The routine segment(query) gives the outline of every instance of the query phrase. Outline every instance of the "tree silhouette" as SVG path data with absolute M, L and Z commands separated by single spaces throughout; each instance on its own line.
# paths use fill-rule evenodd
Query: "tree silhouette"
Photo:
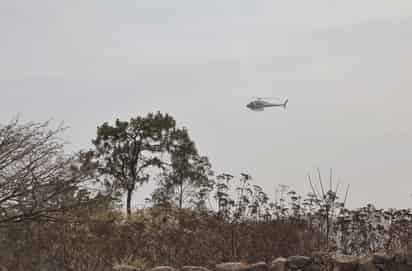
M 178 129 L 173 132 L 171 136 L 173 144 L 173 147 L 169 147 L 170 161 L 167 168 L 163 173 L 159 182 L 159 186 L 153 194 L 153 198 L 162 199 L 170 202 L 175 202 L 180 210 L 182 209 L 186 200 L 189 199 L 197 206 L 204 205 L 205 192 L 208 191 L 213 184 L 209 177 L 214 174 L 211 170 L 211 165 L 207 157 L 199 155 L 194 142 L 190 138 L 186 129 Z
M 34 122 L 20 124 L 17 119 L 6 125 L 0 125 L 0 224 L 15 223 L 29 221 L 54 220 L 56 214 L 87 202 L 91 198 L 87 186 L 90 179 L 86 173 L 76 166 L 76 158 L 64 155 L 62 141 L 58 136 L 64 129 L 60 127 L 56 129 L 48 129 L 49 122 L 38 123 Z
M 182 132 L 176 128 L 176 123 L 173 117 L 167 114 L 157 112 L 156 114 L 150 113 L 143 117 L 130 118 L 130 121 L 124 121 L 116 120 L 114 126 L 109 125 L 107 122 L 97 128 L 97 137 L 92 141 L 96 149 L 92 151 L 94 156 L 98 161 L 98 171 L 102 177 L 106 177 L 115 189 L 119 189 L 127 193 L 126 206 L 128 215 L 131 215 L 131 202 L 133 193 L 138 184 L 142 184 L 148 181 L 153 174 L 153 168 L 165 169 L 167 165 L 167 161 L 163 159 L 163 155 L 172 152 L 179 143 L 179 136 Z

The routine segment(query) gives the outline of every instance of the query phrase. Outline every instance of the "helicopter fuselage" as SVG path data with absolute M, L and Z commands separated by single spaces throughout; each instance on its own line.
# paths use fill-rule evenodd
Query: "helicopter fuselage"
M 250 109 L 254 111 L 263 111 L 265 107 L 277 107 L 279 106 L 286 107 L 287 101 L 286 99 L 285 103 L 272 103 L 265 101 L 260 100 L 256 100 L 247 104 L 246 106 Z

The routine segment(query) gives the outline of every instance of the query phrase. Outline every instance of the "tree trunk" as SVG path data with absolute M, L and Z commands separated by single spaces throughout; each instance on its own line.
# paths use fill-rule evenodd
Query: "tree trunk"
M 127 215 L 129 219 L 131 215 L 131 202 L 133 191 L 133 189 L 128 189 L 127 192 Z
M 236 225 L 232 225 L 231 230 L 231 240 L 232 256 L 232 260 L 237 260 L 236 245 L 236 241 L 235 239 L 236 237 L 235 233 L 236 229 Z
M 183 206 L 183 185 L 180 185 L 179 192 L 179 209 L 181 210 Z

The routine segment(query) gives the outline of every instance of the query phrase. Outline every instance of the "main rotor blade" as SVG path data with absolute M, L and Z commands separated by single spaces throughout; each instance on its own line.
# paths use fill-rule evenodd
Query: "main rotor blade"
M 251 98 L 260 99 L 271 99 L 282 100 L 280 98 L 276 97 L 253 97 Z

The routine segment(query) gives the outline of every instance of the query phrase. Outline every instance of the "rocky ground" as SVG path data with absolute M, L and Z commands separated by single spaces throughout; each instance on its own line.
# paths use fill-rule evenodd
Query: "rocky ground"
M 238 271 L 412 271 L 412 254 L 401 253 L 390 255 L 382 253 L 377 253 L 373 255 L 362 257 L 343 255 L 333 255 L 317 253 L 310 257 L 302 256 L 295 256 L 287 258 L 278 258 L 269 263 L 263 262 L 248 264 L 240 262 L 222 263 L 210 269 L 205 267 L 191 266 L 186 266 L 179 268 L 165 266 L 161 266 L 154 268 L 148 271 Z M 114 271 L 142 271 L 130 266 L 114 266 Z

